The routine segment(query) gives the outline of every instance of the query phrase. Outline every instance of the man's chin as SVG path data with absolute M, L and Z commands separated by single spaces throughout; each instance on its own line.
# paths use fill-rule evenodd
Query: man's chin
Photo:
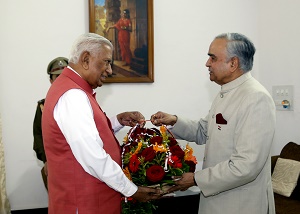
M 101 87 L 104 83 L 106 79 L 107 78 L 103 78 L 99 79 L 98 83 L 98 87 Z
M 96 83 L 98 84 L 93 85 L 92 88 L 95 89 L 102 86 L 103 84 L 104 83 L 100 81 L 98 82 Z

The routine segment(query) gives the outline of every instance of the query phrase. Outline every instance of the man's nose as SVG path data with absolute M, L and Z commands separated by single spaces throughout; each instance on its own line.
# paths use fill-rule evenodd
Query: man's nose
M 209 58 L 206 63 L 205 65 L 206 67 L 210 67 L 211 63 L 211 62 L 210 58 Z
M 111 75 L 112 73 L 112 68 L 110 63 L 106 69 L 106 72 Z

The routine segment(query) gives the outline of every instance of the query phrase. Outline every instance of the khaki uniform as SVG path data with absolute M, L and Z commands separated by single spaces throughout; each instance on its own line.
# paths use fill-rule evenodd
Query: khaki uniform
M 34 135 L 33 149 L 36 153 L 37 158 L 45 163 L 47 161 L 43 143 L 42 130 L 41 123 L 42 113 L 44 106 L 45 99 L 43 99 L 38 101 L 35 115 L 33 125 L 33 137 Z M 42 176 L 46 189 L 47 187 L 47 175 L 46 177 L 44 170 L 44 166 L 41 171 Z

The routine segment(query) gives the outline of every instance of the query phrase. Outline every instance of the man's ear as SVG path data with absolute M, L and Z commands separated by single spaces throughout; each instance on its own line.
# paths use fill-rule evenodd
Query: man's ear
M 89 68 L 90 58 L 91 56 L 89 52 L 88 51 L 84 51 L 81 55 L 80 58 L 80 62 L 83 68 L 87 70 Z
M 231 59 L 231 63 L 230 67 L 231 65 L 231 70 L 234 71 L 238 69 L 239 67 L 239 61 L 238 57 L 232 57 Z

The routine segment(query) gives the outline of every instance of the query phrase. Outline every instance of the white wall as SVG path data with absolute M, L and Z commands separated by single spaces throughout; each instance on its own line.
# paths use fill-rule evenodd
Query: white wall
M 264 0 L 260 2 L 259 26 L 258 30 L 259 34 L 259 43 L 257 48 L 260 53 L 259 64 L 259 74 L 261 83 L 271 92 L 274 85 L 294 85 L 294 111 L 277 111 L 277 122 L 275 138 L 273 150 L 273 154 L 279 154 L 283 146 L 288 142 L 293 141 L 300 144 L 300 132 L 299 128 L 300 118 L 300 96 L 299 92 L 300 86 L 299 82 L 300 78 L 299 54 L 300 46 L 299 38 L 300 32 L 300 26 L 297 22 L 300 18 L 299 8 L 300 2 L 296 0 L 287 0 L 283 1 L 279 0 Z
M 0 23 L 1 29 L 0 38 L 0 79 L 1 109 L 3 132 L 3 141 L 5 149 L 6 168 L 7 176 L 7 191 L 12 210 L 33 208 L 40 207 L 46 207 L 48 198 L 40 176 L 41 162 L 37 160 L 33 151 L 33 140 L 32 127 L 37 101 L 45 97 L 46 92 L 50 85 L 47 75 L 46 70 L 48 63 L 54 58 L 58 56 L 67 56 L 73 41 L 78 35 L 88 31 L 88 1 L 54 0 L 49 1 L 41 0 L 0 0 Z
M 300 2 L 289 0 L 289 3 L 271 0 L 247 0 L 208 1 L 190 0 L 186 1 L 178 0 L 154 0 L 154 63 L 155 83 L 107 84 L 97 90 L 97 99 L 109 116 L 127 110 L 140 110 L 148 119 L 152 113 L 160 110 L 190 118 L 198 119 L 206 115 L 212 101 L 219 88 L 216 84 L 209 81 L 208 71 L 205 65 L 209 44 L 217 34 L 225 32 L 240 32 L 251 38 L 257 48 L 254 68 L 252 74 L 265 85 L 270 92 L 273 85 L 294 84 L 295 99 L 299 99 L 297 92 L 299 90 L 297 66 L 297 56 L 299 48 L 299 43 L 295 36 L 300 34 L 295 21 L 300 18 L 296 8 L 300 7 Z M 5 150 L 7 181 L 7 190 L 12 210 L 47 207 L 47 194 L 44 188 L 40 174 L 42 164 L 36 158 L 32 146 L 32 124 L 36 106 L 36 102 L 44 97 L 50 85 L 46 72 L 46 68 L 50 60 L 58 56 L 67 56 L 72 43 L 77 36 L 88 31 L 88 1 L 58 0 L 47 1 L 35 0 L 20 1 L 16 0 L 0 0 L 0 24 L 1 28 L 0 41 L 0 112 L 2 116 L 3 132 L 3 139 Z M 283 145 L 292 140 L 298 141 L 297 123 L 299 119 L 299 103 L 295 102 L 295 112 L 279 112 L 277 116 L 278 122 L 273 153 L 278 154 Z M 200 161 L 202 157 L 203 146 L 194 146 Z M 124 129 L 117 134 L 118 139 L 122 140 L 128 129 Z

